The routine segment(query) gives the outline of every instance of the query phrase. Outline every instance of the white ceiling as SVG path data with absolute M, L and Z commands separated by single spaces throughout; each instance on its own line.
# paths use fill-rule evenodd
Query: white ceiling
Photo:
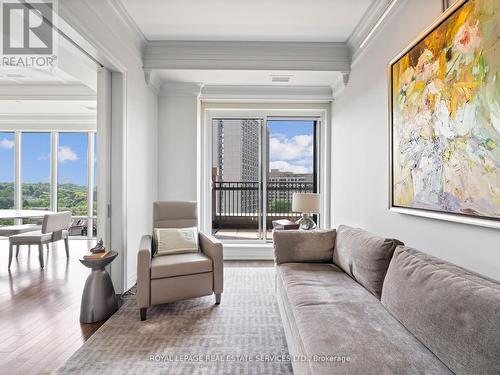
M 371 3 L 378 0 L 187 0 L 119 0 L 148 40 L 187 40 L 260 41 L 294 41 L 345 42 Z
M 300 86 L 322 86 L 332 84 L 340 73 L 329 71 L 282 71 L 242 70 L 157 70 L 160 79 L 165 82 L 178 82 L 201 83 L 209 85 L 283 85 L 283 82 L 272 83 L 272 76 L 285 77 L 290 77 L 289 82 L 284 84 Z

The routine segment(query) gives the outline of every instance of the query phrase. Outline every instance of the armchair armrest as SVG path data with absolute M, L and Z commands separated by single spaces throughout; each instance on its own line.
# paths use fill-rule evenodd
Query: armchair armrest
M 152 237 L 149 235 L 144 235 L 141 239 L 138 253 L 137 264 L 137 293 L 136 298 L 138 307 L 142 308 L 146 308 L 150 306 L 150 283 L 151 261 L 151 249 Z
M 213 237 L 207 234 L 199 232 L 200 245 L 201 251 L 211 259 L 213 264 L 213 288 L 215 293 L 219 294 L 223 292 L 223 247 L 222 243 Z
M 330 230 L 317 230 L 313 231 L 291 230 L 273 230 L 274 259 L 277 264 L 289 262 L 333 262 L 333 256 L 336 234 L 336 229 Z

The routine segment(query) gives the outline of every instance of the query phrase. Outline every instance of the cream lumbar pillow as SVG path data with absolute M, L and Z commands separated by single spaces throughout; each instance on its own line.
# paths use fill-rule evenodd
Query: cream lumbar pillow
M 154 234 L 156 249 L 155 256 L 159 256 L 176 254 L 187 253 L 194 253 L 199 251 L 198 236 L 198 231 L 196 227 L 191 228 L 154 228 Z

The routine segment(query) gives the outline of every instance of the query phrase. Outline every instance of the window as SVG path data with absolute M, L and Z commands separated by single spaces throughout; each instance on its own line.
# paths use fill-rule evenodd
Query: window
M 297 220 L 301 213 L 292 212 L 292 195 L 298 192 L 317 192 L 317 168 L 320 122 L 317 117 L 300 119 L 292 117 L 285 119 L 267 117 L 263 118 L 224 118 L 212 117 L 211 122 L 211 138 L 212 170 L 211 177 L 212 195 L 211 199 L 212 219 L 211 231 L 217 238 L 225 240 L 271 240 L 272 221 L 283 219 Z
M 21 169 L 22 173 L 21 178 L 21 209 L 48 210 L 51 208 L 51 185 L 50 181 L 51 175 L 51 138 L 50 133 L 22 133 L 20 140 L 21 148 Z
M 14 178 L 14 156 L 15 138 L 13 132 L 0 132 L 0 209 L 13 209 L 15 205 Z M 0 225 L 8 225 L 13 223 L 11 221 L 3 220 L 0 221 Z
M 0 132 L 0 209 L 22 209 L 41 210 L 70 211 L 73 217 L 70 235 L 75 236 L 96 236 L 97 196 L 96 171 L 97 167 L 96 156 L 96 132 L 18 132 Z M 12 220 L 8 221 L 2 220 L 0 225 L 7 225 L 12 224 Z M 19 168 L 19 181 L 16 181 L 16 168 Z M 57 155 L 53 154 L 57 143 Z M 21 198 L 16 205 L 16 197 Z M 87 230 L 90 225 L 92 230 Z M 57 175 L 57 184 L 55 180 Z
M 88 133 L 59 133 L 58 150 L 57 160 L 58 166 L 58 192 L 57 197 L 58 203 L 57 207 L 59 211 L 70 211 L 74 217 L 70 234 L 73 235 L 86 235 L 88 222 L 88 159 L 87 155 L 88 149 Z

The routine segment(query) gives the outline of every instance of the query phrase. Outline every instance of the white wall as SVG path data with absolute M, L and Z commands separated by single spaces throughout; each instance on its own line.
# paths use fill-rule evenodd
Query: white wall
M 118 285 L 113 277 L 117 291 L 131 287 L 135 282 L 137 253 L 140 239 L 143 234 L 152 232 L 152 203 L 157 197 L 157 131 L 158 97 L 146 84 L 142 67 L 142 58 L 141 43 L 133 29 L 117 12 L 113 2 L 98 0 L 59 0 L 59 15 L 84 38 L 73 37 L 109 69 L 122 72 L 124 76 L 123 88 L 125 101 L 123 111 L 123 163 L 124 167 L 122 188 L 125 195 L 123 207 L 112 209 L 124 209 L 123 224 L 113 219 L 112 232 L 122 233 L 123 244 L 113 250 L 119 251 L 121 256 L 126 255 L 112 264 L 112 277 L 117 266 L 122 266 L 125 273 L 121 278 L 123 285 Z M 114 92 L 114 96 L 123 94 Z M 116 153 L 111 152 L 113 156 L 117 157 Z
M 159 97 L 158 126 L 158 200 L 197 200 L 197 153 L 198 111 L 199 103 L 197 94 L 178 94 L 173 93 Z
M 500 230 L 491 229 L 394 213 L 388 211 L 388 124 L 387 64 L 428 26 L 441 13 L 441 0 L 403 0 L 389 20 L 377 33 L 353 65 L 348 85 L 332 106 L 333 146 L 333 225 L 345 224 L 362 227 L 379 234 L 398 238 L 408 245 L 496 279 L 500 280 Z

